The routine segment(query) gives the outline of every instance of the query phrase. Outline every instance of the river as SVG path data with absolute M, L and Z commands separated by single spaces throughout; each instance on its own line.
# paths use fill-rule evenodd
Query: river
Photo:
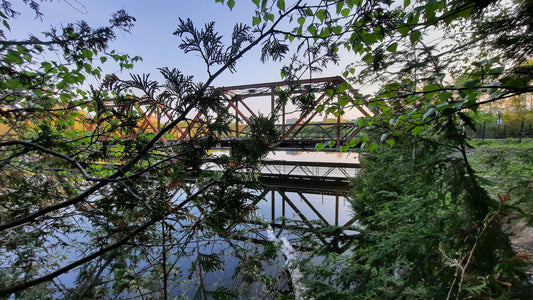
M 201 251 L 212 253 L 224 253 L 224 268 L 220 271 L 214 272 L 205 277 L 211 290 L 217 287 L 226 287 L 238 293 L 240 299 L 247 299 L 255 297 L 270 298 L 268 292 L 262 284 L 249 285 L 234 276 L 236 268 L 242 268 L 242 261 L 235 257 L 234 247 L 236 242 L 249 255 L 260 255 L 264 250 L 262 245 L 264 241 L 275 240 L 279 247 L 277 259 L 268 263 L 262 262 L 264 276 L 279 279 L 282 285 L 287 285 L 289 278 L 282 279 L 287 262 L 287 253 L 293 251 L 290 259 L 295 260 L 306 256 L 306 251 L 296 251 L 304 249 L 306 244 L 303 240 L 310 237 L 316 242 L 342 253 L 342 244 L 338 244 L 330 238 L 323 238 L 306 233 L 325 225 L 331 225 L 344 226 L 353 224 L 354 216 L 347 200 L 348 188 L 339 189 L 322 185 L 312 189 L 307 186 L 290 185 L 285 184 L 282 186 L 268 185 L 256 193 L 263 196 L 263 200 L 257 203 L 256 217 L 271 224 L 267 229 L 251 229 L 247 231 L 246 242 L 234 241 L 231 247 L 225 240 L 218 243 L 205 243 Z M 266 160 L 294 162 L 347 163 L 353 164 L 358 163 L 357 155 L 352 153 L 327 153 L 284 151 L 278 151 L 269 155 Z M 198 286 L 198 282 L 194 282 L 174 288 L 173 295 L 185 295 L 192 298 Z M 347 231 L 342 234 L 352 235 L 359 233 L 355 231 Z M 186 266 L 194 262 L 182 260 L 182 266 Z M 242 225 L 242 228 L 254 228 L 254 225 Z M 286 228 L 297 228 L 295 232 Z M 333 176 L 341 176 L 338 174 L 329 174 Z M 292 269 L 293 275 L 296 270 Z M 279 290 L 284 287 L 278 286 Z
M 107 286 L 121 290 L 120 284 L 129 286 L 129 291 L 120 293 L 114 296 L 121 298 L 136 297 L 148 286 L 154 290 L 163 289 L 163 279 L 155 276 L 161 272 L 162 265 L 169 266 L 166 271 L 169 296 L 180 298 L 194 298 L 199 286 L 205 286 L 209 291 L 226 289 L 235 292 L 240 299 L 247 299 L 255 297 L 274 298 L 272 293 L 287 288 L 297 269 L 289 268 L 293 275 L 287 276 L 287 261 L 295 261 L 306 256 L 305 250 L 315 246 L 325 246 L 334 251 L 343 252 L 342 245 L 336 242 L 336 238 L 318 236 L 315 230 L 325 225 L 333 225 L 342 226 L 352 224 L 353 216 L 346 197 L 348 189 L 329 185 L 328 181 L 322 181 L 315 186 L 301 186 L 295 182 L 286 182 L 282 185 L 268 184 L 261 190 L 252 191 L 257 195 L 261 195 L 263 199 L 256 203 L 256 209 L 249 224 L 239 224 L 234 229 L 240 232 L 241 236 L 223 237 L 196 232 L 187 231 L 194 222 L 195 210 L 189 211 L 192 217 L 188 222 L 167 220 L 167 233 L 162 232 L 162 225 L 158 223 L 146 234 L 173 235 L 167 240 L 175 244 L 166 244 L 165 239 L 149 240 L 150 245 L 130 244 L 121 248 L 120 253 L 113 255 L 113 264 L 124 264 L 124 273 L 119 276 L 114 265 L 115 274 L 109 273 L 105 257 L 92 265 L 102 265 L 102 276 L 98 281 L 100 285 L 106 278 L 116 280 L 108 282 Z M 267 160 L 290 162 L 313 162 L 319 174 L 325 170 L 328 176 L 342 176 L 342 174 L 328 171 L 327 164 L 354 164 L 358 163 L 356 154 L 281 151 L 269 154 Z M 47 243 L 51 248 L 41 255 L 64 257 L 68 260 L 85 255 L 83 245 L 99 234 L 92 234 L 91 223 L 81 215 L 75 220 L 83 231 L 65 233 L 62 239 L 69 243 L 69 247 L 52 247 L 56 240 L 52 240 Z M 55 284 L 68 289 L 79 287 L 76 277 L 81 269 L 77 268 L 54 279 Z M 197 263 L 199 259 L 214 258 L 216 253 L 220 259 L 216 269 L 199 271 Z M 356 231 L 345 231 L 342 235 L 355 235 Z M 57 297 L 69 297 L 73 295 L 56 293 Z M 302 174 L 296 172 L 294 176 L 309 175 L 305 169 Z M 187 235 L 192 236 L 191 240 L 181 240 Z M 273 250 L 272 243 L 280 247 Z M 257 282 L 250 285 L 247 279 Z M 271 287 L 264 282 L 272 282 Z M 158 272 L 152 273 L 153 268 Z M 183 194 L 175 197 L 187 196 Z

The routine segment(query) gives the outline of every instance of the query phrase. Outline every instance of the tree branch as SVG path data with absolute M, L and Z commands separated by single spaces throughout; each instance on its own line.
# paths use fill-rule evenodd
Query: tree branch
M 144 231 L 156 223 L 164 219 L 165 216 L 170 213 L 165 214 L 160 217 L 154 218 L 136 229 L 129 234 L 125 236 L 117 242 L 94 253 L 76 261 L 71 263 L 66 266 L 46 275 L 20 284 L 5 288 L 0 289 L 0 297 L 8 297 L 9 295 L 23 290 L 41 283 L 52 280 L 57 277 L 81 265 L 101 256 L 126 244 L 130 240 L 138 234 Z M 189 196 L 178 205 L 177 208 L 182 208 L 206 189 L 216 183 L 215 179 L 201 188 L 193 194 Z

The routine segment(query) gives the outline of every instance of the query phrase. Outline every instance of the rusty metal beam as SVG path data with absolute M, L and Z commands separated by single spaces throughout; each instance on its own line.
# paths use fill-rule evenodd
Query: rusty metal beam
M 281 139 L 283 140 L 287 138 L 295 128 L 299 126 L 304 119 L 308 116 L 309 110 L 307 113 L 302 115 L 295 124 L 293 124 L 287 132 L 285 132 Z M 323 94 L 313 103 L 313 107 L 315 107 L 320 104 L 325 97 L 325 94 Z M 304 122 L 304 126 L 308 124 L 318 113 L 319 112 L 315 109 L 313 114 Z M 301 125 L 300 129 L 298 129 L 294 135 L 296 135 L 300 132 L 303 127 Z
M 252 84 L 229 86 L 222 87 L 223 92 L 228 91 L 243 90 L 247 90 L 261 88 L 267 88 L 287 86 L 290 84 L 286 81 L 280 81 L 276 82 L 272 82 Z M 332 83 L 339 84 L 345 82 L 343 78 L 339 76 L 335 76 L 331 77 L 327 77 L 310 79 L 304 79 L 297 81 L 301 84 L 322 83 Z M 254 93 L 251 93 L 246 96 L 249 96 Z
M 240 138 L 239 131 L 239 123 L 241 119 L 250 126 L 249 116 L 257 117 L 259 113 L 250 107 L 250 103 L 244 100 L 250 97 L 258 97 L 262 96 L 270 98 L 270 118 L 276 107 L 277 88 L 285 88 L 294 83 L 285 81 L 271 82 L 220 87 L 221 94 L 228 102 L 226 108 L 231 111 L 236 123 L 235 137 Z M 313 103 L 313 108 L 303 112 L 295 124 L 286 124 L 287 114 L 285 104 L 281 108 L 281 123 L 282 133 L 281 142 L 291 141 L 308 126 L 319 113 L 315 108 L 331 98 L 324 93 L 325 88 L 334 87 L 346 81 L 341 77 L 336 76 L 322 78 L 304 79 L 297 82 L 301 86 L 296 90 L 290 92 L 293 94 L 314 92 L 320 95 Z M 130 103 L 117 104 L 112 101 L 103 101 L 104 106 L 118 112 L 126 113 L 134 109 L 141 113 L 143 120 L 135 127 L 145 131 L 150 129 L 158 133 L 166 120 L 162 122 L 162 117 L 170 122 L 174 119 L 172 115 L 163 105 L 152 100 L 132 98 Z M 188 140 L 204 131 L 207 127 L 199 121 L 203 118 L 203 114 L 199 111 L 192 119 L 188 119 L 186 126 L 178 124 L 168 132 L 176 137 L 171 140 L 183 141 Z M 343 131 L 339 116 L 336 123 L 336 134 L 332 131 L 331 140 L 336 140 L 337 145 L 353 138 L 359 133 L 360 128 L 341 137 Z M 366 104 L 354 106 L 364 115 L 369 117 L 372 113 Z M 85 128 L 95 128 L 94 125 L 84 123 Z M 348 87 L 348 91 L 357 94 L 355 89 Z M 306 137 L 301 135 L 300 140 L 306 142 Z M 153 121 L 153 117 L 157 119 L 157 124 Z M 125 136 L 123 132 L 119 132 L 120 136 Z M 99 120 L 95 120 L 96 125 Z
M 311 209 L 326 225 L 330 225 L 329 223 L 322 215 L 312 204 L 301 192 L 297 192 L 297 193 L 301 198 Z

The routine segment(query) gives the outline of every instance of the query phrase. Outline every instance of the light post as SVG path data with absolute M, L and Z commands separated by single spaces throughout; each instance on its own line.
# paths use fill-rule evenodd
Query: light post
M 499 132 L 500 124 L 502 124 L 502 121 L 500 112 L 498 112 L 497 127 L 497 137 L 499 137 Z

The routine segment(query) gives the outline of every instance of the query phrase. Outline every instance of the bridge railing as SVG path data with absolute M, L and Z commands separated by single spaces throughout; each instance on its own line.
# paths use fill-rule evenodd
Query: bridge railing
M 284 125 L 278 124 L 275 126 L 278 131 L 284 138 L 279 141 L 281 146 L 286 145 L 294 144 L 294 143 L 314 146 L 317 143 L 322 143 L 332 141 L 334 141 L 342 145 L 351 140 L 359 137 L 359 132 L 355 123 L 311 123 L 309 124 L 299 124 L 295 125 L 291 124 Z M 251 137 L 250 126 L 247 125 L 242 127 L 238 131 L 234 129 L 230 134 L 220 136 L 221 140 L 225 141 L 232 140 L 243 140 Z M 291 133 L 285 136 L 285 133 L 292 127 L 294 127 Z
M 351 178 L 355 177 L 360 169 L 360 165 L 356 163 L 323 162 L 301 161 L 270 160 L 265 160 L 261 162 L 261 169 L 260 171 L 261 175 L 271 175 L 304 176 L 320 178 Z

